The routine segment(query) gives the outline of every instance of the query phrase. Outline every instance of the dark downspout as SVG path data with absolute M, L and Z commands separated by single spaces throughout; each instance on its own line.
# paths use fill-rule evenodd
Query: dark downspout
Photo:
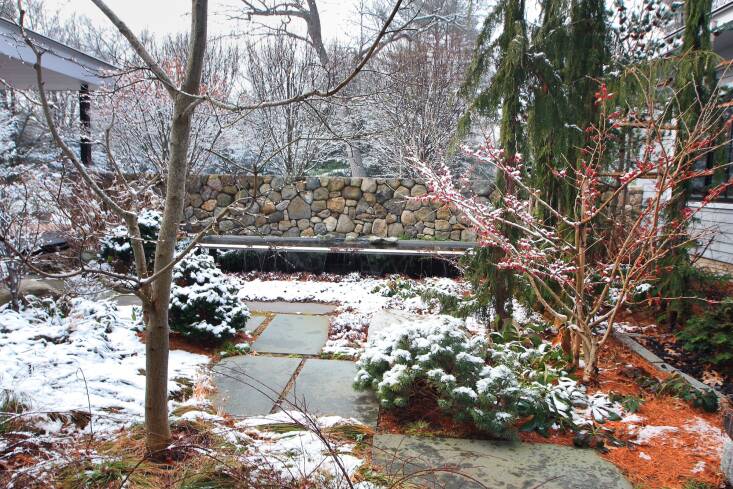
M 79 107 L 80 129 L 80 156 L 81 160 L 85 165 L 90 166 L 92 165 L 92 151 L 91 136 L 90 113 L 91 104 L 90 102 L 89 87 L 87 83 L 82 83 L 79 92 Z

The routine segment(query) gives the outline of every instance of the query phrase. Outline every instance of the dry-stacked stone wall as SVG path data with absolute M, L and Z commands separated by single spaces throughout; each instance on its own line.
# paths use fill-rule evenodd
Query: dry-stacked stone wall
M 475 235 L 461 216 L 448 206 L 413 198 L 428 194 L 424 183 L 408 178 L 393 179 L 333 177 L 310 177 L 289 181 L 282 177 L 268 176 L 201 175 L 191 179 L 188 186 L 188 201 L 184 215 L 193 230 L 207 225 L 215 214 L 235 201 L 240 200 L 229 216 L 220 221 L 218 231 L 222 234 L 231 234 L 308 237 L 329 235 L 350 238 L 362 236 L 474 241 Z M 486 199 L 492 190 L 490 183 L 478 182 L 472 191 Z

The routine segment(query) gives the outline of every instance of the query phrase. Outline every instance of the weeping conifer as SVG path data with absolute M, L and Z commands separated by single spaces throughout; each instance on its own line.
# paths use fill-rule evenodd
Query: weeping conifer
M 573 191 L 552 171 L 565 169 L 567 161 L 564 157 L 568 148 L 568 137 L 567 112 L 568 94 L 564 79 L 564 75 L 568 45 L 568 32 L 566 19 L 569 0 L 543 0 L 541 24 L 533 35 L 531 54 L 535 76 L 533 92 L 533 103 L 530 109 L 528 119 L 528 135 L 531 147 L 531 171 L 534 188 L 542 189 L 542 197 L 556 209 L 572 207 Z M 546 221 L 551 218 L 542 206 L 537 210 Z
M 687 142 L 701 115 L 704 108 L 709 102 L 715 87 L 715 72 L 717 57 L 713 51 L 710 27 L 712 4 L 712 0 L 685 1 L 684 19 L 685 23 L 677 73 L 674 82 L 679 102 L 678 127 L 676 142 L 678 150 Z M 671 250 L 662 264 L 666 272 L 664 281 L 660 283 L 659 290 L 662 297 L 674 298 L 688 295 L 692 273 L 690 257 L 686 250 L 678 247 Z M 671 223 L 679 220 L 691 196 L 691 181 L 687 180 L 677 185 L 673 191 L 668 208 L 667 219 Z M 671 328 L 675 327 L 688 308 L 687 302 L 683 300 L 671 300 L 666 305 L 667 320 Z
M 564 77 L 567 88 L 568 98 L 566 102 L 567 111 L 566 122 L 568 129 L 567 164 L 574 170 L 579 170 L 582 159 L 581 149 L 586 145 L 586 129 L 598 120 L 598 108 L 595 103 L 594 94 L 598 90 L 604 74 L 604 68 L 610 61 L 608 38 L 607 13 L 604 0 L 571 0 L 569 37 Z M 560 210 L 573 214 L 576 193 L 574 189 L 566 186 L 560 192 L 567 207 Z
M 504 150 L 507 161 L 514 161 L 515 156 L 525 150 L 524 117 L 526 112 L 523 101 L 527 94 L 525 89 L 528 76 L 528 64 L 527 60 L 528 42 L 524 0 L 500 0 L 489 13 L 482 27 L 463 89 L 464 96 L 471 98 L 470 108 L 460 122 L 459 131 L 465 135 L 470 129 L 472 113 L 488 116 L 500 116 L 500 146 Z M 490 290 L 498 320 L 502 323 L 511 318 L 514 280 L 512 271 L 500 270 L 494 265 L 502 259 L 502 251 L 495 248 L 487 248 L 478 250 L 469 269 L 469 278 L 482 289 L 483 296 Z M 496 173 L 496 191 L 501 194 L 511 190 L 512 182 L 507 179 L 501 170 Z M 482 89 L 478 88 L 484 80 L 494 59 L 496 59 L 495 72 L 487 86 Z M 491 40 L 499 23 L 503 27 L 500 35 Z M 509 235 L 514 231 L 506 230 Z

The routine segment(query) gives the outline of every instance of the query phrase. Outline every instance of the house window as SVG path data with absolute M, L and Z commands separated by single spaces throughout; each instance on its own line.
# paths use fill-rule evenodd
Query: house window
M 732 175 L 731 166 L 733 163 L 733 126 L 728 135 L 728 142 L 725 151 L 725 157 L 728 164 L 713 174 L 702 177 L 692 180 L 691 185 L 691 200 L 696 201 L 702 200 L 710 189 L 722 183 L 730 180 Z M 707 155 L 696 161 L 694 167 L 696 171 L 713 168 L 713 165 L 720 165 L 720 162 L 716 162 L 715 157 L 721 153 L 718 152 Z M 729 187 L 715 199 L 715 202 L 733 202 L 733 186 Z

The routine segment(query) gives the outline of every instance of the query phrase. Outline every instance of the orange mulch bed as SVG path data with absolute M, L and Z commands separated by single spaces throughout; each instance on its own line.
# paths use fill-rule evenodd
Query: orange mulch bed
M 604 427 L 611 431 L 614 437 L 628 444 L 624 447 L 611 447 L 601 456 L 620 468 L 635 487 L 647 489 L 682 489 L 685 483 L 692 479 L 721 488 L 724 480 L 720 470 L 720 458 L 725 437 L 721 413 L 706 413 L 677 398 L 644 392 L 634 380 L 627 375 L 629 367 L 643 370 L 662 381 L 670 375 L 660 371 L 613 339 L 609 339 L 601 358 L 599 384 L 588 388 L 590 394 L 599 391 L 642 397 L 644 401 L 636 413 L 627 416 L 621 421 L 605 423 Z M 402 433 L 471 438 L 486 438 L 470 424 L 457 423 L 439 411 L 434 400 L 426 396 L 404 409 L 381 412 L 377 432 L 388 433 Z M 520 432 L 519 439 L 525 442 L 573 445 L 573 434 L 566 431 L 553 431 L 547 438 L 535 432 Z
M 647 394 L 642 396 L 645 401 L 632 419 L 606 423 L 608 427 L 614 429 L 617 437 L 623 440 L 636 440 L 638 434 L 645 426 L 668 427 L 663 433 L 635 446 L 611 449 L 604 457 L 621 468 L 633 483 L 651 488 L 667 487 L 671 489 L 682 487 L 685 481 L 691 479 L 717 486 L 724 482 L 720 469 L 720 460 L 725 434 L 722 430 L 722 413 L 706 413 L 677 398 Z M 623 373 L 625 366 L 630 365 L 641 368 L 660 379 L 669 376 L 657 370 L 618 342 L 612 341 L 606 348 L 601 364 L 600 388 L 605 392 L 614 391 L 622 393 L 640 395 L 641 389 Z
M 599 385 L 588 389 L 590 393 L 600 391 L 639 396 L 645 400 L 637 412 L 617 422 L 607 422 L 604 426 L 612 430 L 615 437 L 630 444 L 626 447 L 609 447 L 609 451 L 601 456 L 620 468 L 634 485 L 648 489 L 666 488 L 671 489 L 681 488 L 691 479 L 718 487 L 725 481 L 720 470 L 720 460 L 725 434 L 722 430 L 722 414 L 704 412 L 677 398 L 646 393 L 630 378 L 623 372 L 631 366 L 642 369 L 662 381 L 670 375 L 659 371 L 619 342 L 610 339 L 601 358 Z M 520 434 L 521 441 L 572 445 L 573 435 L 566 432 L 553 432 L 548 439 L 534 432 Z M 644 427 L 657 427 L 658 436 L 653 436 L 641 443 L 635 443 L 640 432 L 645 433 Z M 646 432 L 653 433 L 656 428 L 648 428 Z
M 184 336 L 177 333 L 171 332 L 169 336 L 170 350 L 182 350 L 191 353 L 205 355 L 210 357 L 215 361 L 220 360 L 219 353 L 222 348 L 218 345 L 204 345 L 198 342 L 189 339 Z M 239 332 L 235 337 L 230 340 L 232 344 L 237 344 L 247 342 L 251 342 L 252 338 L 243 332 Z M 146 335 L 143 331 L 136 334 L 142 343 L 146 343 Z

